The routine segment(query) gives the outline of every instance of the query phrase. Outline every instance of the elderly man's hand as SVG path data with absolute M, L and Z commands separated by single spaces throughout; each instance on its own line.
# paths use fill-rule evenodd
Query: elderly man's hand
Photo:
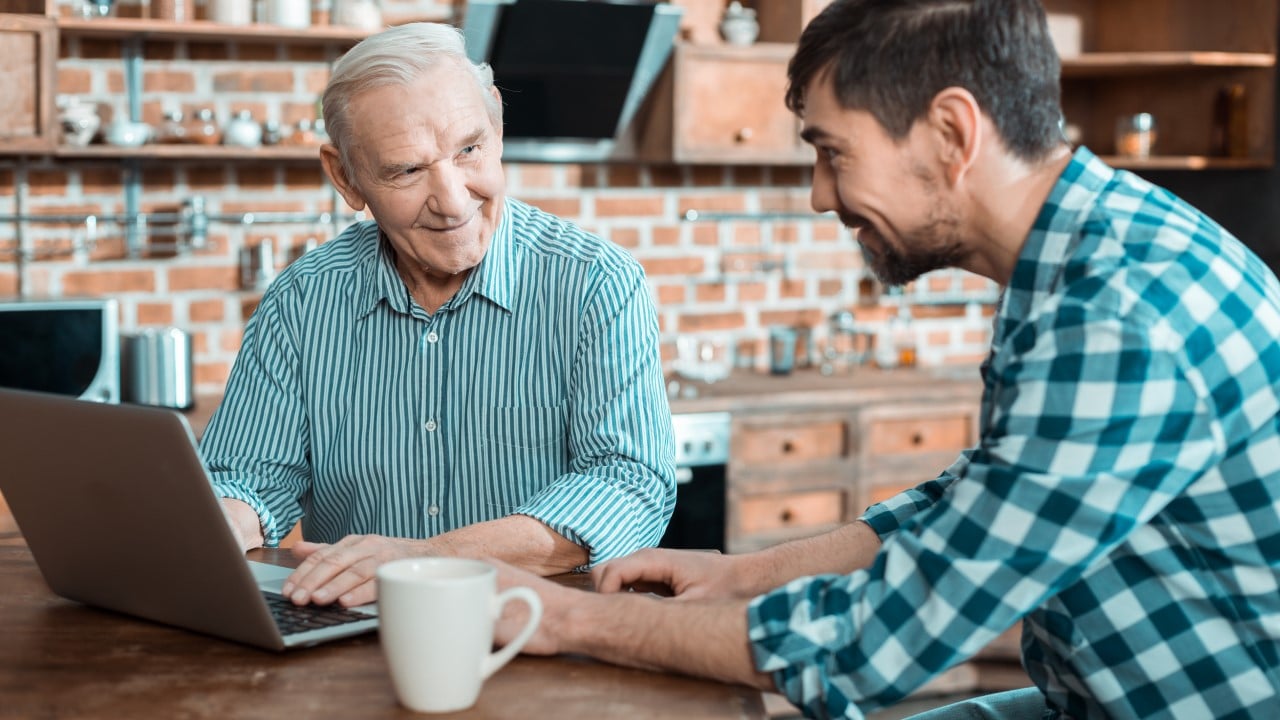
M 749 573 L 743 569 L 743 556 L 722 555 L 714 552 L 662 549 L 642 549 L 630 555 L 607 562 L 591 570 L 597 592 L 608 593 L 631 589 L 644 590 L 646 585 L 666 586 L 676 598 L 686 600 L 711 599 L 727 599 L 749 597 L 760 591 L 750 581 Z
M 294 556 L 304 559 L 283 585 L 283 594 L 298 605 L 310 603 L 326 605 L 336 601 L 347 608 L 376 601 L 376 571 L 379 566 L 392 560 L 409 557 L 419 557 L 431 554 L 423 541 L 387 537 L 376 535 L 350 535 L 335 544 L 300 542 L 292 548 Z

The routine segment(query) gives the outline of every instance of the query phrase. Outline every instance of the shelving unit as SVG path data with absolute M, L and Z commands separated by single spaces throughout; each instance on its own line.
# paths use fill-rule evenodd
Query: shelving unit
M 1044 0 L 1047 12 L 1074 16 L 1080 20 L 1082 53 L 1062 62 L 1062 98 L 1067 121 L 1080 127 L 1082 142 L 1115 166 L 1143 170 L 1259 169 L 1274 166 L 1276 69 L 1278 12 L 1275 0 L 1237 0 L 1225 6 L 1196 0 Z M 1137 113 L 1150 113 L 1156 118 L 1157 132 L 1153 155 L 1145 159 L 1116 155 L 1115 125 L 1120 118 Z M 1232 86 L 1243 87 L 1248 107 L 1241 109 L 1248 134 L 1241 153 L 1226 157 L 1215 137 L 1224 131 L 1218 93 Z

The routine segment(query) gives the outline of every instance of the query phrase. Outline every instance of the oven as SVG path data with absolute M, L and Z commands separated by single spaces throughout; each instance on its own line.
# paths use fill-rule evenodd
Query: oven
M 728 461 L 731 417 L 728 412 L 676 414 L 673 418 L 676 453 L 677 502 L 669 525 L 660 543 L 660 547 L 675 548 L 725 550 L 726 469 Z

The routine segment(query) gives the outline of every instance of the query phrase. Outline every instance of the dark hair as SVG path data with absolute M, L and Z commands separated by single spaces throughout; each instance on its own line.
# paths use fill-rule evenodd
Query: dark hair
M 1049 37 L 1044 12 L 1039 0 L 835 0 L 806 26 L 788 68 L 787 106 L 798 115 L 803 113 L 805 92 L 813 79 L 829 72 L 840 107 L 869 111 L 895 140 L 903 138 L 939 92 L 951 86 L 968 90 L 993 122 L 1009 151 L 1030 162 L 1041 158 L 1062 143 L 1058 56 Z

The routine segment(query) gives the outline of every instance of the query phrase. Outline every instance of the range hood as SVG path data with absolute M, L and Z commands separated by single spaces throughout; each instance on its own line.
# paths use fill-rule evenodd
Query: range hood
M 473 62 L 489 62 L 504 100 L 504 161 L 591 162 L 627 159 L 634 155 L 633 140 L 627 135 L 634 117 L 670 57 L 683 9 L 664 3 L 608 2 L 595 0 L 472 0 L 467 3 L 463 27 L 468 53 Z

